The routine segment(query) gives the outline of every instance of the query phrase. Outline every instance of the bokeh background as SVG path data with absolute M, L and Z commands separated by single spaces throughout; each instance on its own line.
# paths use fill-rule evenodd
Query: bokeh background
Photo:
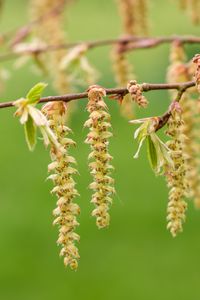
M 39 141 L 33 154 L 29 152 L 25 143 L 23 129 L 16 118 L 13 118 L 13 109 L 0 110 L 0 135 L 1 139 L 0 172 L 0 300 L 52 300 L 56 299 L 91 300 L 151 299 L 155 300 L 178 299 L 199 299 L 200 285 L 200 237 L 199 233 L 200 213 L 194 210 L 193 204 L 189 203 L 187 218 L 183 233 L 174 240 L 166 229 L 166 217 L 167 189 L 163 178 L 155 177 L 148 164 L 144 148 L 138 161 L 133 159 L 133 154 L 136 149 L 136 144 L 133 140 L 134 126 L 129 125 L 127 121 L 120 116 L 117 103 L 109 101 L 112 118 L 114 137 L 111 142 L 110 151 L 114 158 L 116 187 L 117 193 L 111 211 L 111 224 L 108 229 L 99 231 L 95 225 L 95 221 L 91 216 L 90 192 L 87 187 L 91 180 L 87 165 L 88 146 L 83 143 L 88 130 L 83 130 L 83 122 L 88 118 L 85 109 L 86 100 L 79 103 L 79 109 L 72 119 L 71 124 L 78 147 L 72 152 L 77 158 L 80 175 L 77 186 L 81 196 L 79 202 L 82 212 L 79 220 L 81 224 L 78 230 L 81 236 L 80 250 L 81 258 L 78 271 L 74 272 L 64 268 L 62 260 L 58 257 L 59 250 L 56 245 L 57 228 L 52 227 L 52 213 L 56 200 L 50 193 L 51 183 L 45 181 L 47 174 L 47 165 L 50 161 L 48 152 Z M 116 37 L 121 33 L 119 16 L 114 1 L 100 0 L 76 0 L 69 10 L 66 26 L 70 41 L 98 39 Z M 177 1 L 168 1 L 150 0 L 151 35 L 190 34 L 199 34 L 199 28 L 192 25 L 188 17 L 178 9 Z M 169 45 L 164 45 L 154 49 L 134 51 L 130 56 L 140 82 L 164 82 L 168 61 Z M 17 71 L 12 61 L 1 64 L 11 70 L 11 79 L 7 82 L 5 91 L 1 96 L 1 101 L 13 100 L 24 96 L 28 89 L 40 80 L 30 70 L 28 65 Z M 27 0 L 6 0 L 1 20 L 1 31 L 4 32 L 28 22 Z M 91 51 L 89 55 L 91 62 L 103 73 L 99 83 L 107 87 L 114 87 L 114 83 L 110 58 L 110 47 L 102 47 Z M 147 111 L 138 111 L 138 117 L 160 114 L 166 110 L 170 99 L 166 91 L 148 92 L 150 104 Z M 199 45 L 186 47 L 190 58 L 199 51 Z M 46 91 L 45 95 L 56 94 L 50 85 Z

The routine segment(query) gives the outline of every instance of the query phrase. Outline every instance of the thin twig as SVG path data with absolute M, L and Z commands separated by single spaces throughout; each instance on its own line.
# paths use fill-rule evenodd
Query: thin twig
M 184 91 L 190 88 L 195 86 L 195 81 L 188 81 L 190 82 L 178 83 L 170 84 L 162 83 L 160 84 L 142 83 L 141 86 L 143 92 L 146 92 L 154 90 L 172 90 L 170 89 L 178 90 L 181 95 L 182 95 Z M 57 96 L 52 96 L 44 97 L 40 99 L 39 103 L 58 101 L 71 102 L 69 101 L 75 100 L 84 99 L 88 97 L 88 93 L 86 92 L 82 92 L 84 93 L 69 94 Z M 128 88 L 108 88 L 110 89 L 105 89 L 107 95 L 119 95 L 124 96 L 129 93 L 127 89 Z M 8 102 L 4 102 L 0 103 L 0 109 L 3 108 L 11 107 L 14 105 L 14 101 L 10 101 Z M 117 97 L 112 98 L 116 100 L 120 99 Z

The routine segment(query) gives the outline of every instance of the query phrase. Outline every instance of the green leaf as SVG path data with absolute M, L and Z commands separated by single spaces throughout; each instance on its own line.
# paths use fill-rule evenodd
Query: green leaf
M 29 116 L 27 121 L 24 126 L 25 134 L 26 141 L 28 145 L 30 151 L 33 151 L 36 144 L 36 126 L 34 124 L 33 119 Z
M 157 170 L 158 160 L 156 149 L 154 144 L 152 140 L 150 135 L 148 136 L 147 137 L 147 152 L 149 161 L 151 166 L 154 171 L 156 171 Z
M 36 104 L 40 99 L 43 91 L 47 85 L 46 83 L 41 82 L 37 84 L 32 88 L 30 90 L 27 94 L 26 96 L 28 104 Z

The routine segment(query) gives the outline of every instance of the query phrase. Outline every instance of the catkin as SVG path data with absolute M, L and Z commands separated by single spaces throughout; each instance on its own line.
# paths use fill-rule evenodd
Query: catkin
M 169 200 L 167 210 L 167 219 L 168 223 L 167 227 L 170 231 L 174 238 L 178 233 L 182 231 L 182 225 L 185 220 L 185 213 L 187 208 L 187 204 L 184 199 L 185 194 L 188 187 L 187 182 L 185 176 L 186 172 L 185 165 L 185 159 L 183 154 L 182 143 L 185 138 L 182 129 L 183 124 L 180 106 L 178 102 L 173 102 L 171 108 L 171 115 L 168 121 L 168 126 L 167 135 L 171 137 L 171 140 L 167 142 L 167 146 L 171 151 L 171 157 L 174 163 L 174 167 L 166 166 L 165 173 L 167 181 L 168 187 L 170 188 L 169 195 Z
M 43 21 L 38 23 L 35 29 L 34 36 L 38 39 L 44 43 L 48 45 L 61 45 L 66 43 L 66 39 L 65 34 L 63 30 L 63 15 L 66 4 L 70 1 L 62 0 L 31 0 L 31 14 L 33 20 L 43 17 Z M 62 59 L 66 54 L 66 50 L 63 49 L 59 50 L 50 52 L 44 56 L 40 55 L 39 60 L 45 67 L 48 71 L 53 80 L 53 84 L 56 90 L 61 94 L 65 93 L 70 92 L 71 89 L 69 79 L 67 73 L 59 67 Z
M 148 104 L 148 100 L 143 96 L 142 91 L 142 87 L 138 84 L 136 80 L 132 80 L 128 83 L 127 88 L 127 89 L 129 92 L 133 101 L 140 107 L 146 108 Z
M 186 57 L 183 45 L 179 41 L 175 41 L 171 44 L 169 60 L 170 64 L 167 71 L 167 82 L 170 83 L 175 83 L 173 82 L 179 83 L 183 82 L 188 81 L 189 74 L 188 73 L 188 67 L 186 63 Z M 170 91 L 173 101 L 176 95 L 176 91 Z
M 181 9 L 185 9 L 184 10 L 187 8 L 188 4 L 188 0 L 179 0 Z
M 136 28 L 137 24 L 136 17 L 135 11 L 136 12 L 136 4 L 135 0 L 118 0 L 119 12 L 121 16 L 123 28 L 123 33 L 128 35 L 132 35 L 136 34 Z
M 194 75 L 195 79 L 198 92 L 200 92 L 200 54 L 196 54 L 194 58 L 193 57 L 193 62 L 195 66 L 195 77 Z
M 147 0 L 117 0 L 118 5 L 118 9 L 122 20 L 122 32 L 124 37 L 131 35 L 137 36 L 140 34 L 146 34 L 148 30 L 147 13 Z M 114 46 L 112 53 L 113 68 L 117 84 L 117 85 L 121 87 L 126 86 L 128 81 L 135 79 L 135 75 L 133 73 L 133 68 L 128 59 L 126 51 L 126 43 L 120 43 Z M 134 107 L 130 95 L 126 95 L 122 101 L 120 109 L 123 116 L 129 119 L 134 118 Z
M 42 109 L 49 121 L 49 123 L 57 138 L 59 143 L 64 147 L 65 151 L 64 153 L 58 153 L 53 145 L 50 151 L 52 161 L 48 167 L 49 172 L 53 173 L 48 178 L 52 180 L 54 184 L 54 187 L 51 193 L 55 193 L 58 199 L 56 207 L 53 212 L 55 219 L 53 223 L 59 226 L 59 236 L 57 242 L 61 247 L 60 255 L 64 257 L 64 265 L 67 266 L 69 265 L 72 269 L 76 270 L 78 266 L 79 253 L 75 243 L 80 240 L 79 235 L 74 231 L 79 224 L 77 221 L 77 215 L 79 215 L 80 211 L 78 204 L 74 203 L 74 199 L 79 195 L 75 187 L 75 182 L 72 176 L 78 172 L 73 165 L 77 163 L 73 156 L 69 155 L 68 151 L 70 147 L 75 145 L 75 142 L 66 136 L 72 131 L 67 127 L 65 126 L 66 108 L 66 104 L 62 102 L 54 102 L 48 103 Z
M 198 160 L 199 146 L 198 135 L 199 135 L 197 119 L 197 115 L 196 111 L 194 107 L 194 101 L 193 97 L 194 89 L 190 89 L 186 91 L 182 97 L 181 103 L 182 109 L 182 117 L 183 121 L 182 130 L 185 137 L 182 142 L 183 151 L 185 158 L 185 164 L 187 185 L 188 187 L 187 191 L 186 196 L 194 199 L 194 204 L 198 207 L 200 203 L 200 190 L 199 185 L 200 181 L 199 170 L 199 158 Z M 168 82 L 183 82 L 187 81 L 192 80 L 191 71 L 191 67 L 190 63 L 186 63 L 186 57 L 185 52 L 183 47 L 180 43 L 175 41 L 172 45 L 171 50 L 170 56 L 170 60 L 171 64 L 168 70 Z M 196 73 L 196 77 L 197 87 L 198 89 L 198 82 L 200 82 L 200 66 L 198 69 L 198 55 L 196 55 L 193 61 L 197 64 Z M 176 92 L 172 92 L 172 96 L 175 97 Z
M 149 28 L 148 19 L 148 5 L 147 0 L 138 0 L 136 1 L 137 9 L 137 18 L 138 30 L 140 34 L 144 34 L 147 35 L 148 33 L 148 26 Z
M 197 208 L 200 208 L 200 185 L 199 164 L 200 166 L 199 157 L 200 148 L 199 141 L 199 119 L 198 115 L 199 111 L 198 106 L 194 107 L 194 100 L 189 90 L 184 94 L 184 95 L 181 101 L 182 108 L 183 112 L 182 115 L 184 123 L 183 124 L 183 133 L 187 137 L 183 142 L 183 151 L 186 157 L 185 161 L 186 165 L 186 176 L 188 183 L 189 190 L 188 191 L 188 197 L 194 199 L 194 203 Z
M 95 209 L 92 212 L 92 216 L 96 216 L 96 223 L 99 229 L 108 226 L 110 221 L 109 208 L 112 202 L 111 195 L 115 193 L 115 190 L 113 186 L 114 182 L 110 175 L 110 172 L 113 168 L 110 162 L 112 158 L 108 151 L 109 139 L 113 134 L 108 130 L 111 126 L 110 121 L 110 116 L 107 111 L 107 107 L 103 99 L 106 94 L 105 90 L 101 87 L 96 85 L 90 87 L 88 91 L 88 100 L 87 109 L 89 113 L 89 119 L 85 122 L 84 126 L 89 128 L 90 130 L 85 141 L 86 143 L 90 145 L 92 151 L 88 157 L 93 161 L 89 163 L 90 172 L 93 177 L 93 181 L 89 186 L 93 193 L 91 202 L 95 205 Z
M 192 21 L 195 25 L 199 24 L 200 20 L 200 4 L 199 0 L 191 0 L 189 1 L 190 7 L 189 12 L 191 16 Z
M 199 0 L 179 0 L 180 4 L 180 7 L 186 11 L 191 19 L 194 25 L 198 25 L 200 21 L 200 14 L 199 16 L 200 10 L 200 4 Z
M 122 21 L 123 34 L 126 35 L 132 35 L 147 34 L 148 30 L 148 21 L 147 14 L 148 16 L 147 0 L 117 0 L 119 13 L 121 17 Z
M 126 54 L 123 50 L 124 47 L 123 44 L 117 44 L 113 49 L 112 55 L 113 67 L 114 72 L 116 81 L 119 87 L 123 87 L 127 85 L 127 84 L 130 80 L 135 78 L 135 76 L 133 73 L 133 68 L 131 64 L 129 62 Z M 132 100 L 130 95 L 128 93 L 123 99 L 123 100 L 120 107 L 121 114 L 125 117 L 129 119 L 134 118 L 134 109 Z

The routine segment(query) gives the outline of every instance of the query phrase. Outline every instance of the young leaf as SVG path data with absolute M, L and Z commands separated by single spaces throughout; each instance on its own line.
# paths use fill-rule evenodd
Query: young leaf
M 135 160 L 136 159 L 139 157 L 139 153 L 144 141 L 145 141 L 146 136 L 147 138 L 148 132 L 149 120 L 145 121 L 135 132 L 134 135 L 134 139 L 138 139 L 137 140 L 139 144 L 138 149 L 134 156 Z
M 34 124 L 33 119 L 29 116 L 27 121 L 24 125 L 25 135 L 26 141 L 28 145 L 30 151 L 33 151 L 36 143 L 36 128 Z
M 143 144 L 144 141 L 146 137 L 145 135 L 140 141 L 139 144 L 138 149 L 134 156 L 135 160 L 136 159 L 139 157 L 139 153 Z
M 36 104 L 40 99 L 43 91 L 47 85 L 46 83 L 41 82 L 37 84 L 32 88 L 30 90 L 27 94 L 26 96 L 28 104 Z
M 157 167 L 155 170 L 155 171 L 157 174 L 161 174 L 161 173 L 163 166 L 167 164 L 168 165 L 173 168 L 174 168 L 174 164 L 172 159 L 170 153 L 171 150 L 163 143 L 157 135 L 156 133 L 152 133 L 151 136 L 152 141 L 154 144 L 155 149 L 157 154 Z
M 151 138 L 151 135 L 147 136 L 147 152 L 149 161 L 151 166 L 154 171 L 157 170 L 158 159 L 156 149 L 153 142 Z

